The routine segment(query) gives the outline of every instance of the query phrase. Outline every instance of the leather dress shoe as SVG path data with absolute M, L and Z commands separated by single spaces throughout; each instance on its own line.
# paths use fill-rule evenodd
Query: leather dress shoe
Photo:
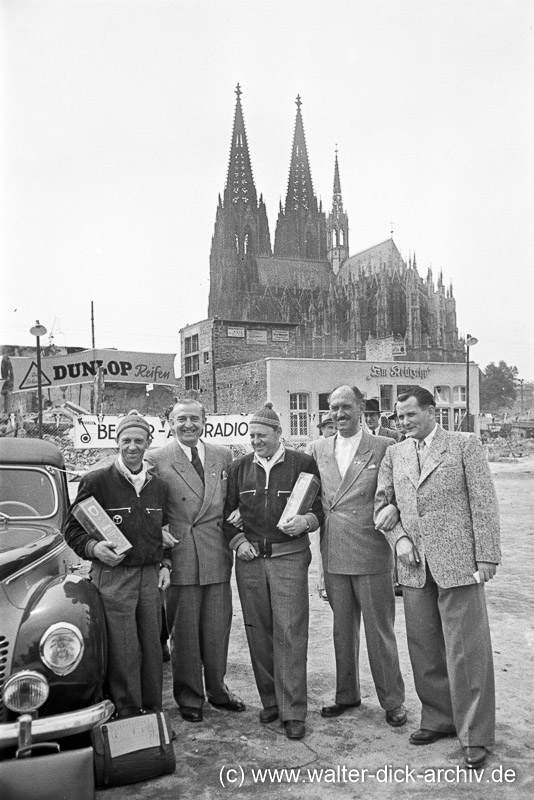
M 455 732 L 443 732 L 424 729 L 419 729 L 410 735 L 409 740 L 411 744 L 418 745 L 429 745 L 443 738 L 454 736 Z
M 399 727 L 404 725 L 407 721 L 407 716 L 405 707 L 401 703 L 401 705 L 391 710 L 387 710 L 385 715 L 386 721 L 390 726 L 395 727 Z
M 355 703 L 347 704 L 339 703 L 335 703 L 329 706 L 322 707 L 320 712 L 321 716 L 328 718 L 338 717 L 339 716 L 349 709 L 359 707 L 361 704 L 361 699 Z
M 284 724 L 285 731 L 287 738 L 294 739 L 300 739 L 304 737 L 305 733 L 305 726 L 303 721 L 297 720 L 286 720 Z
M 220 703 L 210 702 L 214 707 L 220 709 L 228 711 L 237 712 L 242 712 L 246 710 L 246 706 L 241 699 L 237 697 L 233 697 L 233 698 L 224 703 Z
M 261 723 L 266 724 L 275 721 L 279 716 L 278 706 L 273 706 L 262 709 L 259 714 L 259 718 Z
M 203 713 L 201 708 L 185 707 L 180 707 L 180 712 L 182 717 L 185 721 L 192 722 L 201 722 L 203 719 Z
M 464 763 L 469 768 L 477 768 L 483 765 L 486 759 L 487 751 L 485 747 L 481 746 L 469 746 L 463 748 L 464 752 Z

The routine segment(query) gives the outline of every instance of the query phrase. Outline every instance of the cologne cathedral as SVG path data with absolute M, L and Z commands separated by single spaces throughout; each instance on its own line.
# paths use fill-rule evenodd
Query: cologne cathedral
M 378 351 L 384 360 L 399 358 L 415 361 L 462 361 L 464 348 L 458 338 L 455 302 L 451 285 L 445 288 L 441 273 L 435 285 L 430 268 L 424 280 L 418 273 L 415 256 L 405 261 L 392 238 L 351 256 L 349 248 L 349 220 L 343 206 L 338 156 L 335 152 L 332 207 L 326 215 L 314 191 L 305 137 L 300 96 L 296 100 L 297 109 L 285 205 L 280 204 L 272 248 L 266 208 L 262 194 L 258 197 L 251 164 L 241 100 L 241 90 L 238 86 L 227 179 L 223 197 L 219 197 L 210 258 L 210 276 L 209 317 L 230 320 L 286 323 L 296 325 L 297 356 L 305 357 L 362 359 L 375 358 Z

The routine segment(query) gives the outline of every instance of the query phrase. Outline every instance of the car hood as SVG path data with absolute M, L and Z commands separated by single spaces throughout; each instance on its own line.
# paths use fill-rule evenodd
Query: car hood
M 5 526 L 2 522 L 0 526 L 0 581 L 41 558 L 55 547 L 62 544 L 64 540 L 57 529 L 44 523 L 38 524 L 15 524 L 9 523 Z

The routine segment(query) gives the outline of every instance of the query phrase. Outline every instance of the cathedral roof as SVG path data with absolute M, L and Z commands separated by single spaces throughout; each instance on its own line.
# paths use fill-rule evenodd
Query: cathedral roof
M 392 271 L 396 269 L 402 271 L 407 267 L 401 255 L 392 238 L 390 238 L 347 258 L 343 263 L 339 272 L 339 279 L 346 283 L 349 279 L 351 275 L 354 280 L 362 269 L 369 274 L 374 274 L 383 271 L 385 267 L 387 271 Z
M 318 261 L 299 259 L 256 256 L 260 286 L 293 287 L 317 289 L 328 289 L 332 278 L 332 271 L 328 261 Z

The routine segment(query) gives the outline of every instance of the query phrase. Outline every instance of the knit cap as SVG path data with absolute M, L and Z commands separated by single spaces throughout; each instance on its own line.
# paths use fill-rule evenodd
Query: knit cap
M 255 413 L 250 420 L 250 424 L 254 423 L 268 426 L 276 430 L 276 429 L 281 428 L 280 420 L 277 414 L 274 410 L 271 402 L 266 402 L 262 409 Z
M 150 438 L 151 434 L 151 428 L 147 420 L 142 417 L 137 410 L 135 409 L 128 412 L 126 416 L 122 418 L 117 426 L 115 437 L 117 442 L 121 434 L 126 430 L 130 428 L 139 428 L 145 431 Z

